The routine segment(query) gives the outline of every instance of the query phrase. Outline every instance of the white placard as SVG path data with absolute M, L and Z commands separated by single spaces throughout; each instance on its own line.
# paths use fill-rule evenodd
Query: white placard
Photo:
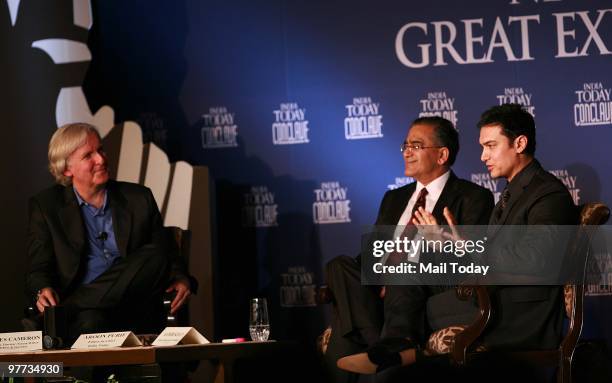
M 97 349 L 118 347 L 141 346 L 143 345 L 131 331 L 125 331 L 123 332 L 95 333 L 80 335 L 71 348 L 74 349 Z
M 179 344 L 206 344 L 210 342 L 193 327 L 166 327 L 162 332 L 155 340 L 152 344 L 154 346 L 173 346 Z
M 31 331 L 27 332 L 0 333 L 0 353 L 34 351 L 43 349 L 42 342 L 43 334 L 42 336 L 42 331 Z

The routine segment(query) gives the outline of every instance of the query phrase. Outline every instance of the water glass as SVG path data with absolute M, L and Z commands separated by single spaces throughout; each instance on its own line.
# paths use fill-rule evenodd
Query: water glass
M 253 298 L 250 302 L 250 313 L 249 330 L 252 341 L 267 341 L 270 331 L 269 319 L 266 298 Z

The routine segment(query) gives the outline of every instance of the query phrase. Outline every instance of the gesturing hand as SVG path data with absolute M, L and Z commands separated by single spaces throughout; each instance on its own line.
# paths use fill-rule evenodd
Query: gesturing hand
M 176 291 L 176 295 L 171 304 L 171 309 L 170 313 L 173 314 L 177 312 L 180 308 L 186 301 L 191 294 L 189 281 L 185 279 L 176 279 L 166 290 L 166 292 Z

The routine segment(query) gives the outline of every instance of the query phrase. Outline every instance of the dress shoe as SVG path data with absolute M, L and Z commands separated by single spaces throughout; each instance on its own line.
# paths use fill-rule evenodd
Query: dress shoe
M 400 352 L 409 349 L 414 349 L 417 356 L 420 352 L 416 343 L 409 339 L 403 338 L 387 338 L 378 342 L 372 346 L 364 353 L 360 353 L 340 358 L 337 363 L 338 367 L 345 370 L 362 374 L 372 374 L 394 366 L 400 366 L 402 363 Z

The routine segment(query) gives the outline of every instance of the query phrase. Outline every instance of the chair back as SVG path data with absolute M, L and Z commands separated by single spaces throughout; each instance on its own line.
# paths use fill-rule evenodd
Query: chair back
M 575 240 L 570 245 L 570 249 L 568 253 L 569 257 L 580 257 L 580 268 L 577 280 L 573 280 L 564 286 L 564 303 L 566 315 L 569 319 L 569 324 L 568 331 L 560 346 L 559 350 L 564 357 L 571 361 L 575 347 L 580 336 L 583 324 L 583 317 L 585 285 L 588 261 L 591 249 L 591 241 L 596 231 L 598 226 L 605 224 L 608 220 L 610 215 L 610 209 L 603 203 L 595 202 L 597 203 L 588 203 L 580 206 L 579 226 Z

